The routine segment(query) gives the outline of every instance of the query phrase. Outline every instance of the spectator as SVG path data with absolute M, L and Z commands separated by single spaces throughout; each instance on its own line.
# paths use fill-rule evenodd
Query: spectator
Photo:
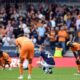
M 14 7 L 13 14 L 12 13 L 11 18 L 14 18 L 17 22 L 17 18 L 19 17 L 19 15 L 16 9 Z
M 4 36 L 2 40 L 3 42 L 3 46 L 10 46 L 10 40 L 11 40 L 9 36 L 7 35 L 5 36 Z
M 41 37 L 39 35 L 37 42 L 38 46 L 42 45 L 44 43 Z
M 36 26 L 34 25 L 31 26 L 30 36 L 32 36 L 33 35 L 37 40 L 38 38 L 38 34 L 36 28 Z
M 44 44 L 45 47 L 49 47 L 50 46 L 50 42 L 48 38 L 46 37 L 43 44 Z
M 44 20 L 45 18 L 43 14 L 39 11 L 37 13 L 37 17 L 40 19 Z
M 76 30 L 75 21 L 72 20 L 70 27 L 68 30 L 69 35 L 69 39 L 71 42 L 76 35 Z
M 6 35 L 7 32 L 4 25 L 0 25 L 0 33 L 2 37 Z
M 30 37 L 33 41 L 33 42 L 38 44 L 39 45 L 46 44 L 44 45 L 48 46 L 50 45 L 53 49 L 53 45 L 56 43 L 54 42 L 59 43 L 61 44 L 59 45 L 63 48 L 63 52 L 64 54 L 66 50 L 65 47 L 66 47 L 65 43 L 68 38 L 68 33 L 69 35 L 69 40 L 73 40 L 73 37 L 75 37 L 75 35 L 80 26 L 80 18 L 79 9 L 75 7 L 68 8 L 65 4 L 64 6 L 58 5 L 54 5 L 56 4 L 50 5 L 52 4 L 46 5 L 48 4 L 42 5 L 40 2 L 40 6 L 34 5 L 30 4 L 32 5 L 24 5 L 24 7 L 22 2 L 19 6 L 18 4 L 16 8 L 15 5 L 11 5 L 9 4 L 4 7 L 6 8 L 2 7 L 0 9 L 0 34 L 3 41 L 5 42 L 4 39 L 5 41 L 7 36 L 8 40 L 11 39 L 17 38 L 19 34 L 23 33 L 28 37 Z M 65 31 L 63 28 L 62 30 L 63 26 L 65 26 Z M 52 30 L 52 28 L 55 28 L 55 30 Z M 46 35 L 47 33 L 48 35 L 48 36 Z M 77 41 L 79 38 L 77 39 L 76 37 Z M 9 44 L 13 45 L 10 43 L 9 43 Z M 14 34 L 14 37 L 13 36 Z
M 65 23 L 64 18 L 65 17 L 61 16 L 57 18 L 56 21 L 57 25 L 59 28 L 59 30 L 64 23 Z
M 6 24 L 7 17 L 6 13 L 5 8 L 2 8 L 0 11 L 0 23 Z
M 36 44 L 37 41 L 35 37 L 33 36 L 31 36 L 31 39 L 34 44 Z
M 30 33 L 30 31 L 26 24 L 21 21 L 20 20 L 19 28 L 20 28 L 24 31 L 24 35 L 25 33 L 28 34 Z
M 8 20 L 7 26 L 6 27 L 7 35 L 10 37 L 12 37 L 13 33 L 13 28 L 11 24 L 11 20 Z
M 56 23 L 55 18 L 54 16 L 50 21 L 51 22 L 51 26 L 52 28 L 56 27 Z
M 43 24 L 42 26 L 38 27 L 37 31 L 39 36 L 43 38 L 44 38 L 45 34 L 45 30 L 46 31 L 44 27 L 43 28 Z
M 0 34 L 0 48 L 1 48 L 3 44 L 2 37 Z
M 76 27 L 78 31 L 80 28 L 80 15 L 78 15 L 76 22 Z
M 68 16 L 66 22 L 67 27 L 70 28 L 71 26 L 71 14 L 66 15 Z
M 75 39 L 73 41 L 80 43 L 80 29 L 78 32 L 77 30 L 77 35 L 74 35 L 76 36 L 72 38 Z
M 56 33 L 54 29 L 55 28 L 51 28 L 51 30 L 48 35 L 48 37 L 50 42 L 50 46 L 52 50 L 56 50 L 55 49 L 56 37 Z
M 58 42 L 61 47 L 62 49 L 63 47 L 63 54 L 65 54 L 66 50 L 66 40 L 68 37 L 68 33 L 64 30 L 64 26 L 63 28 L 62 26 L 58 33 Z
M 9 42 L 9 46 L 15 46 L 15 44 L 11 41 L 14 41 L 15 37 L 13 34 L 12 37 L 11 37 Z

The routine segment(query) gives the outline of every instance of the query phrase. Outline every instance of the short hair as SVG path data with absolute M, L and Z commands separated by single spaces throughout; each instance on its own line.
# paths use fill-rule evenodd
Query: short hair
M 20 37 L 24 36 L 23 32 L 22 34 L 19 34 L 18 37 Z
M 67 43 L 67 46 L 72 47 L 73 47 L 73 43 L 71 41 Z

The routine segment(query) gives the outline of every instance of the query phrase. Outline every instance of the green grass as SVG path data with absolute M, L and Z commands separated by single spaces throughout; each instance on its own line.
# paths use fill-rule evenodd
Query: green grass
M 74 75 L 75 71 L 76 73 L 76 68 L 54 68 L 53 70 L 53 74 L 46 74 L 39 68 L 34 68 L 32 74 L 32 79 L 30 80 L 80 80 L 80 75 Z M 18 80 L 17 76 L 18 77 L 19 76 L 19 72 L 17 68 L 12 69 L 11 71 L 7 69 L 8 70 L 1 70 L 0 68 L 0 80 Z M 27 80 L 27 70 L 25 70 L 24 73 L 24 79 L 22 80 Z

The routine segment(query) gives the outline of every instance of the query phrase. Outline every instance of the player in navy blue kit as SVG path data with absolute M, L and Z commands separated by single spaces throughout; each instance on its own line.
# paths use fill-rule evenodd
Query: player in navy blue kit
M 51 75 L 52 71 L 53 66 L 54 68 L 55 62 L 51 53 L 50 52 L 45 50 L 43 45 L 42 47 L 41 45 L 40 50 L 40 59 L 37 63 L 41 66 L 42 66 L 43 70 L 47 73 L 50 73 Z

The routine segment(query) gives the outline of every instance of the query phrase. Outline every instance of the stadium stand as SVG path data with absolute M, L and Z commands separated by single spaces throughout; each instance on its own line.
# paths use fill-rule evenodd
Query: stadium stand
M 80 21 L 80 11 L 78 7 L 74 6 L 79 0 L 55 0 L 54 1 L 54 4 L 46 4 L 47 2 L 49 3 L 53 2 L 53 0 L 37 0 L 37 3 L 31 3 L 30 4 L 28 0 L 0 0 L 0 2 L 4 2 L 4 4 L 0 6 L 0 39 L 2 39 L 3 45 L 2 43 L 2 48 L 3 50 L 9 49 L 12 47 L 14 47 L 15 50 L 15 45 L 11 43 L 11 40 L 17 38 L 19 34 L 21 34 L 23 32 L 25 33 L 23 34 L 30 38 L 34 43 L 34 44 L 39 46 L 43 44 L 45 45 L 48 50 L 52 52 L 53 55 L 55 48 L 55 47 L 60 46 L 64 50 L 66 51 L 63 51 L 63 54 L 67 56 L 73 56 L 71 52 L 71 55 L 67 53 L 67 49 L 69 51 L 68 47 L 66 46 L 66 42 L 73 39 L 76 35 L 77 31 L 80 29 L 79 25 L 80 27 L 79 19 Z M 72 7 L 70 4 L 70 6 L 66 4 L 64 5 L 67 1 L 68 2 L 72 3 Z M 59 33 L 60 30 L 64 32 L 65 33 L 61 35 Z M 10 53 L 11 56 L 16 56 L 15 53 Z M 57 4 L 59 1 L 59 3 L 61 2 L 63 1 L 63 5 Z M 32 2 L 36 2 L 36 0 L 31 0 Z M 67 35 L 65 38 L 64 34 L 68 34 Z M 44 2 L 42 3 L 38 3 L 39 2 Z M 75 3 L 73 6 L 74 1 Z M 63 38 L 63 39 L 60 38 L 64 37 Z M 43 3 L 46 2 L 45 4 Z M 28 3 L 26 3 L 27 1 Z M 6 50 L 8 51 L 10 50 Z M 65 46 L 65 49 L 64 48 Z M 16 50 L 15 51 L 16 53 Z

